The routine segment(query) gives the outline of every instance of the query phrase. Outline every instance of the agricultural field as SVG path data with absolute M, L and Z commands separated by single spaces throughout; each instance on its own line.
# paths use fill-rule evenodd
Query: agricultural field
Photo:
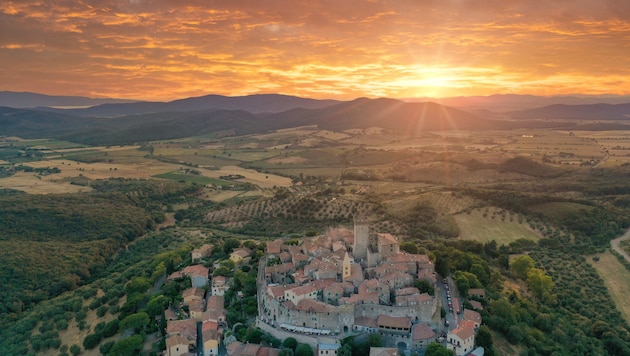
M 54 181 L 46 178 L 42 178 L 33 173 L 20 172 L 12 176 L 0 179 L 0 188 L 12 189 L 32 194 L 56 194 L 75 193 L 88 192 L 92 190 L 90 187 L 71 184 L 69 181 Z
M 574 134 L 581 137 L 592 140 L 604 151 L 605 156 L 603 162 L 598 166 L 605 167 L 613 167 L 625 164 L 630 163 L 630 132 L 626 131 L 575 131 Z
M 630 273 L 619 261 L 619 260 L 608 251 L 607 252 L 591 256 L 587 259 L 591 265 L 595 268 L 600 276 L 603 280 L 612 298 L 625 319 L 630 323 L 630 300 L 628 297 L 628 291 L 630 291 Z M 598 258 L 598 262 L 594 260 Z
M 577 203 L 567 202 L 552 202 L 546 203 L 533 205 L 528 207 L 531 211 L 540 213 L 546 215 L 552 216 L 561 219 L 565 219 L 580 213 L 584 211 L 590 211 L 594 207 L 586 205 Z
M 460 230 L 460 234 L 459 238 L 465 240 L 473 240 L 485 243 L 494 240 L 500 245 L 509 245 L 510 243 L 519 239 L 539 240 L 542 237 L 532 229 L 526 221 L 517 214 L 511 213 L 504 210 L 493 208 L 479 208 L 472 210 L 470 214 L 466 213 L 459 213 L 454 216 L 456 222 Z

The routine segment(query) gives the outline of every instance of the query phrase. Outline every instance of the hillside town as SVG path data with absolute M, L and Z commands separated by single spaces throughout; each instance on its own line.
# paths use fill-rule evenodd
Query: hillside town
M 483 355 L 483 348 L 475 349 L 475 333 L 481 322 L 480 312 L 462 308 L 449 279 L 438 279 L 433 263 L 427 255 L 401 252 L 398 240 L 390 234 L 371 232 L 367 220 L 355 219 L 354 231 L 344 228 L 331 228 L 323 235 L 297 240 L 279 239 L 267 242 L 265 255 L 259 259 L 257 286 L 258 315 L 255 321 L 257 327 L 281 341 L 290 337 L 312 346 L 316 354 L 323 356 L 336 356 L 344 338 L 371 333 L 379 334 L 384 344 L 375 354 L 386 353 L 423 354 L 430 343 L 439 342 L 458 355 Z M 192 285 L 181 294 L 187 313 L 175 313 L 171 307 L 165 313 L 167 320 L 166 354 L 172 356 L 193 354 L 209 356 L 226 353 L 230 356 L 276 356 L 280 349 L 240 342 L 232 335 L 224 337 L 231 326 L 227 326 L 224 295 L 231 287 L 230 277 L 216 276 L 209 281 L 209 268 L 196 263 L 172 274 L 168 280 L 189 276 Z M 252 250 L 244 247 L 235 249 L 228 258 L 237 266 L 251 263 Z M 192 262 L 199 262 L 212 254 L 213 245 L 205 245 L 192 251 Z M 470 290 L 470 295 L 485 298 L 485 290 Z M 431 286 L 431 294 L 417 287 Z M 477 307 L 482 308 L 481 304 L 473 300 Z

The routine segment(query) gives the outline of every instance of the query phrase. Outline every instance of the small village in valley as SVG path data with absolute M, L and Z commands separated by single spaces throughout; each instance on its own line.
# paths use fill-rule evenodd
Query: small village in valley
M 229 265 L 238 270 L 244 266 L 248 272 L 258 263 L 256 282 L 257 317 L 251 318 L 249 327 L 277 341 L 290 340 L 310 347 L 317 356 L 334 356 L 342 354 L 344 340 L 378 335 L 380 346 L 369 348 L 370 356 L 423 355 L 431 343 L 438 343 L 459 355 L 484 355 L 483 347 L 475 347 L 475 334 L 481 323 L 480 309 L 485 298 L 485 289 L 470 289 L 468 304 L 472 309 L 465 309 L 452 280 L 435 272 L 434 264 L 427 254 L 413 254 L 402 251 L 396 236 L 371 231 L 368 220 L 357 218 L 354 222 L 354 229 L 330 228 L 325 234 L 301 239 L 278 239 L 265 243 L 263 256 L 254 256 L 257 252 L 245 246 L 236 247 L 229 255 Z M 244 294 L 230 277 L 210 272 L 225 267 L 218 260 L 209 268 L 200 263 L 211 257 L 215 246 L 206 244 L 191 251 L 192 264 L 168 276 L 167 281 L 189 277 L 191 286 L 183 291 L 181 305 L 169 307 L 164 314 L 166 321 L 166 356 L 192 355 L 279 356 L 282 349 L 269 344 L 237 341 L 234 329 L 239 325 L 228 325 L 225 295 L 239 299 L 253 296 Z

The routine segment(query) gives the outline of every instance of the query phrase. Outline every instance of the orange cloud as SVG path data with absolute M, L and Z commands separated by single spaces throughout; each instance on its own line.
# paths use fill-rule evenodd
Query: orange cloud
M 336 1 L 277 0 L 273 2 L 181 0 L 176 2 L 165 0 L 38 0 L 9 1 L 0 4 L 0 90 L 34 91 L 55 94 L 106 96 L 158 100 L 211 93 L 234 95 L 269 92 L 315 97 L 330 97 L 387 96 L 391 97 L 477 95 L 497 93 L 520 93 L 548 95 L 580 93 L 593 94 L 611 93 L 630 94 L 630 71 L 626 65 L 630 39 L 630 4 L 614 0 L 559 2 L 536 0 L 491 1 L 481 0 L 473 2 L 400 0 L 395 2 L 354 0 Z

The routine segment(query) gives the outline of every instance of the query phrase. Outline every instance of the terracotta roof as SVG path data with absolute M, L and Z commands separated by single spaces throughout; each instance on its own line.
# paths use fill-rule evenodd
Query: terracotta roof
M 278 256 L 282 262 L 289 262 L 292 260 L 292 256 L 289 252 L 285 251 L 282 251 L 282 252 L 278 254 Z
M 465 340 L 473 336 L 474 336 L 474 322 L 466 320 L 462 320 L 456 329 L 452 330 L 449 334 L 452 334 L 458 336 L 461 340 Z
M 434 331 L 430 328 L 428 324 L 424 323 L 419 323 L 421 324 L 417 324 L 413 325 L 412 330 L 412 340 L 427 340 L 436 337 L 436 335 Z
M 409 275 L 410 274 L 403 272 L 398 271 L 391 273 L 381 278 L 385 281 L 389 282 L 402 279 L 403 280 L 411 280 L 414 278 Z
M 335 283 L 324 288 L 324 292 L 327 293 L 338 293 L 339 295 L 343 295 L 344 289 L 342 285 L 338 283 Z
M 286 308 L 286 309 L 291 310 L 295 310 L 296 308 L 295 304 L 293 302 L 289 301 L 285 301 L 280 304 Z
M 378 328 L 378 322 L 377 318 L 361 317 L 354 319 L 354 324 L 375 329 Z
M 273 348 L 267 347 L 261 347 L 258 351 L 257 355 L 255 356 L 276 356 L 280 353 L 280 349 Z
M 215 321 L 204 321 L 202 324 L 202 331 L 209 330 L 218 330 L 218 323 Z
M 182 271 L 185 275 L 194 276 L 202 276 L 207 278 L 208 277 L 209 269 L 205 267 L 202 265 L 192 265 L 194 266 L 189 266 L 183 269 Z
M 336 308 L 334 306 L 321 302 L 309 299 L 304 299 L 299 302 L 298 301 L 297 310 L 313 312 L 336 312 Z
M 295 263 L 302 261 L 307 261 L 309 257 L 307 255 L 303 254 L 299 253 L 301 254 L 296 254 L 292 256 L 292 261 Z
M 418 288 L 414 287 L 409 287 L 405 288 L 402 288 L 395 291 L 395 295 L 398 296 L 408 295 L 419 294 L 420 292 Z
M 199 248 L 195 249 L 194 248 L 192 252 L 195 253 L 206 254 L 213 251 L 214 249 L 214 245 L 210 244 L 206 244 L 202 246 Z
M 175 335 L 177 336 L 171 336 L 166 339 L 166 345 L 167 349 L 169 349 L 174 346 L 181 345 L 185 345 L 186 349 L 187 348 L 189 343 L 186 337 Z
M 240 353 L 241 356 L 256 356 L 261 346 L 262 345 L 256 344 L 252 344 L 248 343 L 246 344 L 245 344 Z
M 267 266 L 265 269 L 266 273 L 281 273 L 286 272 L 295 268 L 295 265 L 291 262 L 288 262 L 280 264 L 271 266 Z
M 464 315 L 463 319 L 465 320 L 469 320 L 477 323 L 481 323 L 482 319 L 481 314 L 475 311 L 466 309 L 464 311 Z
M 379 233 L 377 234 L 378 238 L 378 243 L 381 244 L 398 244 L 398 242 L 395 237 L 394 238 L 391 234 L 385 233 Z
M 189 309 L 192 313 L 192 311 L 199 312 L 203 312 L 205 308 L 205 303 L 201 300 L 192 300 L 189 304 Z
M 270 254 L 277 254 L 281 252 L 281 247 L 283 244 L 283 240 L 281 239 L 277 239 L 273 241 L 267 243 L 267 253 Z
M 224 310 L 225 300 L 224 296 L 219 296 L 213 295 L 208 298 L 207 303 L 207 309 L 210 310 Z
M 193 297 L 197 297 L 198 299 L 202 299 L 205 295 L 205 290 L 201 288 L 193 287 L 194 288 L 189 288 L 183 291 L 182 294 L 183 299 L 185 299 Z
M 273 298 L 277 298 L 284 297 L 284 294 L 287 289 L 293 288 L 298 286 L 296 284 L 292 284 L 290 285 L 284 285 L 268 286 L 267 289 L 267 293 Z
M 216 340 L 218 341 L 220 337 L 218 332 L 217 330 L 209 329 L 206 329 L 202 330 L 202 339 L 204 343 L 208 341 L 209 340 Z
M 411 326 L 411 321 L 409 317 L 398 317 L 381 314 L 378 318 L 378 326 L 388 327 L 393 328 L 404 328 L 409 329 Z
M 320 279 L 318 280 L 314 280 L 311 284 L 318 290 L 323 290 L 328 287 L 337 283 L 336 280 L 337 279 Z
M 284 293 L 290 292 L 296 295 L 296 296 L 300 296 L 307 295 L 313 292 L 315 292 L 318 290 L 312 285 L 303 285 L 305 286 L 296 287 L 288 290 Z
M 240 256 L 241 258 L 245 258 L 250 256 L 252 251 L 247 248 L 240 248 L 235 250 L 230 254 L 233 255 Z
M 400 306 L 403 306 L 412 305 L 412 303 L 421 304 L 431 300 L 433 298 L 426 293 L 422 293 L 424 294 L 405 295 L 401 296 L 396 296 L 396 304 Z
M 183 320 L 167 321 L 167 334 L 170 336 L 180 335 L 189 339 L 196 339 L 197 335 L 196 321 L 191 319 L 187 319 Z
M 230 356 L 236 355 L 240 355 L 240 351 L 241 351 L 245 344 L 238 341 L 236 341 L 231 343 L 226 347 L 227 351 L 227 354 Z
M 369 356 L 398 356 L 398 349 L 396 348 L 392 348 L 374 347 L 370 347 L 370 351 Z
M 165 309 L 164 313 L 166 320 L 177 320 L 178 318 L 178 317 L 177 313 L 169 308 L 168 308 L 166 309 Z
M 479 302 L 474 300 L 470 300 L 469 302 L 474 309 L 482 310 L 483 308 L 483 307 L 482 303 Z

